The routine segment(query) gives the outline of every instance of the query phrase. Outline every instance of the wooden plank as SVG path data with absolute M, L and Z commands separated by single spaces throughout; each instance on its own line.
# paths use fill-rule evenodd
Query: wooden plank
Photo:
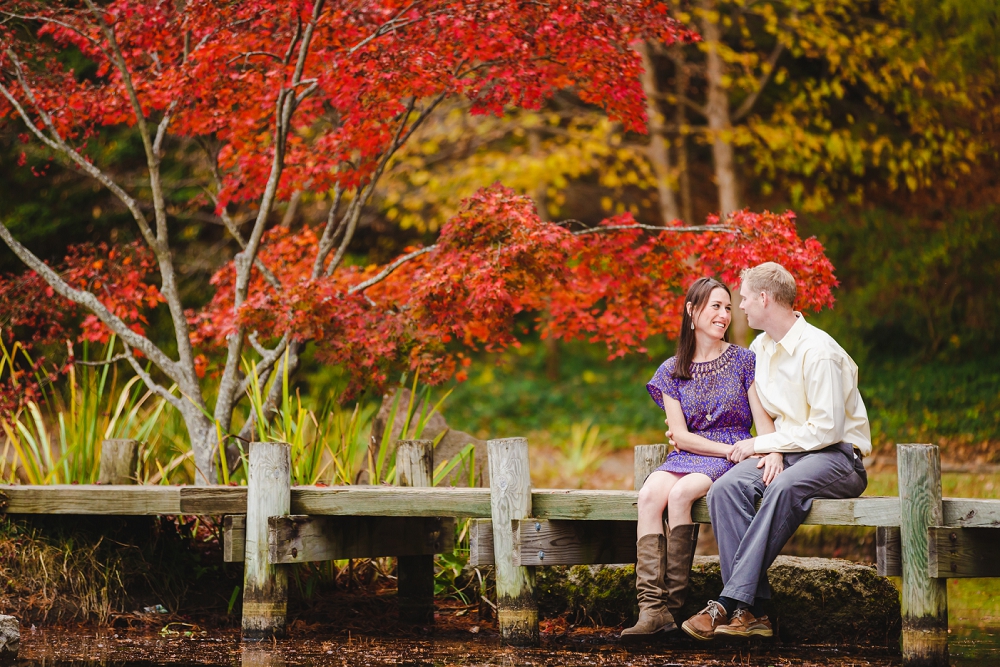
M 871 497 L 848 499 L 814 499 L 812 508 L 803 523 L 817 525 L 870 526 L 898 526 L 900 522 L 900 505 L 898 497 Z
M 943 498 L 944 526 L 967 527 L 1000 527 L 1000 500 L 990 499 Z
M 899 444 L 897 448 L 897 458 L 901 516 L 900 524 L 902 557 L 902 650 L 904 664 L 946 667 L 949 663 L 947 641 L 948 618 L 946 581 L 932 577 L 930 573 L 930 527 L 943 525 L 943 507 L 941 489 L 940 456 L 938 446 L 922 444 Z
M 469 530 L 470 542 L 469 566 L 474 567 L 493 565 L 495 561 L 494 556 L 492 521 L 488 519 L 472 519 Z
M 181 514 L 204 515 L 247 514 L 247 486 L 191 486 L 189 487 L 180 487 L 180 496 Z
M 85 514 L 108 515 L 163 515 L 180 514 L 180 487 L 153 485 L 140 486 L 127 485 L 0 485 L 0 489 L 7 497 L 7 514 Z
M 931 526 L 929 530 L 929 576 L 936 578 L 1000 577 L 1000 559 L 996 555 L 1000 549 L 1000 530 L 993 528 L 975 528 L 939 527 Z
M 637 491 L 601 490 L 580 490 L 536 489 L 532 491 L 531 505 L 533 517 L 546 519 L 636 521 L 638 516 L 637 511 Z
M 296 487 L 292 489 L 292 512 L 296 514 L 368 516 L 420 516 L 437 517 L 441 516 L 486 518 L 490 516 L 490 488 L 441 487 L 423 488 L 397 487 L 381 485 L 359 485 L 332 487 Z
M 268 527 L 269 561 L 276 564 L 285 564 L 355 558 L 428 555 L 450 552 L 454 547 L 454 518 L 412 517 L 368 517 L 291 515 L 270 518 Z
M 578 521 L 529 519 L 515 523 L 514 528 L 519 537 L 515 557 L 515 563 L 522 566 L 591 564 L 615 564 L 634 563 L 636 559 L 636 547 L 634 539 L 636 528 L 636 521 Z
M 245 540 L 246 534 L 245 515 L 227 515 L 224 517 L 223 530 L 223 548 L 224 562 L 243 562 L 245 557 Z
M 877 574 L 881 576 L 902 576 L 901 551 L 901 541 L 899 527 L 879 526 L 876 531 L 877 563 Z
M 637 492 L 612 490 L 573 490 L 535 489 L 532 493 L 532 510 L 535 518 L 560 519 L 627 521 L 637 521 Z M 873 526 L 891 526 L 899 524 L 899 502 L 897 497 L 862 497 L 854 499 L 816 499 L 804 524 Z M 705 498 L 696 501 L 692 509 L 693 520 L 698 523 L 711 523 Z

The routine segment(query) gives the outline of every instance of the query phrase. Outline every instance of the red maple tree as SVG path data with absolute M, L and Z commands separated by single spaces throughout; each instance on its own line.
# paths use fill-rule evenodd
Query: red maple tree
M 647 227 L 624 215 L 587 230 L 541 221 L 530 201 L 498 185 L 483 189 L 442 230 L 434 246 L 412 248 L 388 265 L 363 267 L 345 265 L 345 255 L 380 176 L 416 128 L 449 96 L 467 96 L 475 113 L 502 113 L 511 106 L 538 108 L 557 91 L 570 90 L 584 102 L 598 105 L 630 131 L 646 131 L 639 58 L 629 45 L 640 39 L 695 39 L 657 0 L 539 2 L 504 0 L 451 1 L 191 0 L 184 2 L 11 0 L 0 13 L 0 119 L 20 124 L 60 162 L 95 179 L 113 193 L 135 220 L 143 245 L 109 251 L 105 263 L 90 249 L 74 250 L 57 271 L 38 259 L 0 223 L 0 237 L 33 272 L 4 287 L 4 302 L 20 304 L 20 321 L 51 324 L 73 306 L 87 312 L 84 335 L 118 334 L 134 372 L 182 413 L 191 439 L 200 483 L 215 483 L 216 423 L 226 432 L 252 378 L 241 374 L 240 359 L 250 345 L 261 357 L 262 378 L 296 364 L 303 345 L 314 344 L 319 359 L 346 366 L 355 386 L 382 386 L 395 365 L 419 366 L 436 381 L 461 372 L 469 348 L 497 349 L 515 343 L 515 315 L 537 312 L 542 335 L 605 342 L 612 356 L 638 349 L 651 334 L 676 334 L 679 289 L 706 271 L 731 279 L 740 268 L 764 258 L 783 262 L 800 277 L 805 308 L 830 304 L 833 272 L 818 243 L 798 239 L 791 215 L 739 213 L 720 225 Z M 182 143 L 202 149 L 200 170 L 215 213 L 241 248 L 211 279 L 214 297 L 199 313 L 185 309 L 179 294 L 171 244 L 172 227 L 161 171 L 163 156 Z M 98 141 L 103 127 L 132 126 L 142 141 L 148 175 L 146 202 L 90 157 L 88 142 Z M 302 191 L 328 195 L 329 215 L 321 227 L 294 230 L 267 224 L 276 203 Z M 170 355 L 142 333 L 143 310 L 161 303 L 168 309 L 174 333 Z M 79 77 L 59 55 L 72 47 L 98 65 L 95 76 Z M 205 354 L 219 358 L 218 373 L 205 375 Z M 137 361 L 140 353 L 157 368 L 155 378 Z M 181 396 L 166 391 L 160 377 L 177 384 Z M 252 211 L 242 226 L 236 211 Z M 27 299 L 32 289 L 52 297 Z M 159 280 L 155 288 L 146 278 L 151 269 Z M 218 396 L 210 409 L 204 395 Z

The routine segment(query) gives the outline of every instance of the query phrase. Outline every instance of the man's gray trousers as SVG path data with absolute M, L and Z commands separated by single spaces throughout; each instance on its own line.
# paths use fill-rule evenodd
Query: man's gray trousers
M 724 589 L 721 595 L 751 604 L 757 599 L 769 599 L 772 592 L 765 572 L 808 513 L 815 498 L 852 498 L 860 496 L 867 486 L 867 475 L 862 462 L 849 444 L 840 443 L 818 451 L 784 455 L 784 470 L 765 488 L 762 476 L 763 470 L 756 467 L 760 459 L 749 458 L 734 466 L 712 485 L 707 498 L 714 533 L 718 544 Z M 758 511 L 754 509 L 758 499 L 762 502 Z

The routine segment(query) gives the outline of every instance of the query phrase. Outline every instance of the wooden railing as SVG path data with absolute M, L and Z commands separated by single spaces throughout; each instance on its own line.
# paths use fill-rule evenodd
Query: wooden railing
M 245 563 L 245 587 L 257 597 L 244 599 L 244 636 L 249 639 L 283 634 L 286 591 L 284 568 L 291 563 L 361 557 L 398 556 L 410 587 L 400 586 L 401 603 L 414 620 L 426 619 L 433 602 L 429 556 L 454 549 L 454 519 L 472 517 L 470 562 L 496 566 L 498 617 L 502 638 L 515 645 L 537 642 L 538 628 L 527 566 L 634 562 L 638 491 L 530 489 L 527 440 L 514 438 L 488 442 L 491 488 L 456 488 L 391 486 L 291 487 L 287 466 L 288 446 L 280 443 L 252 443 L 248 487 L 184 487 L 124 485 L 0 486 L 0 503 L 9 514 L 225 515 L 225 560 Z M 866 497 L 842 500 L 816 499 L 804 523 L 817 525 L 877 527 L 878 573 L 903 578 L 903 664 L 947 664 L 947 602 L 945 582 L 948 578 L 1000 576 L 1000 560 L 994 557 L 1000 538 L 1000 500 L 941 498 L 940 465 L 937 446 L 901 444 L 898 448 L 900 497 Z M 637 487 L 663 461 L 665 445 L 637 446 L 635 458 Z M 416 448 L 403 466 L 431 467 L 431 442 L 409 440 L 402 448 Z M 710 523 L 704 499 L 692 509 L 695 522 Z M 401 478 L 419 480 L 429 471 L 413 470 Z

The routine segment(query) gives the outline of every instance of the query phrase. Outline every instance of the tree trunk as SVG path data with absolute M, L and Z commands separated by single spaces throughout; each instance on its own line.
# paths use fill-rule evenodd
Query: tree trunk
M 197 407 L 190 406 L 181 411 L 189 434 L 196 469 L 194 483 L 198 485 L 213 485 L 218 483 L 217 468 L 217 459 L 218 435 L 213 423 Z
M 675 93 L 678 101 L 675 105 L 675 124 L 678 132 L 675 141 L 677 159 L 678 187 L 680 195 L 682 219 L 688 224 L 694 224 L 694 219 L 688 158 L 687 119 L 687 106 L 679 101 L 687 94 L 690 83 L 690 71 L 686 62 L 683 45 L 676 45 L 673 61 L 675 66 Z
M 643 42 L 635 47 L 642 59 L 644 70 L 642 77 L 642 83 L 646 96 L 646 105 L 650 138 L 646 151 L 648 159 L 656 176 L 661 220 L 664 225 L 680 217 L 672 181 L 674 176 L 671 169 L 669 147 L 664 135 L 665 129 L 664 117 L 660 111 L 658 101 L 661 95 L 657 84 L 656 75 L 649 53 L 649 46 Z
M 728 92 L 725 83 L 726 66 L 719 52 L 721 40 L 721 15 L 714 0 L 700 0 L 703 13 L 702 28 L 703 43 L 706 49 L 707 102 L 705 108 L 712 145 L 715 178 L 718 194 L 720 220 L 724 222 L 729 214 L 739 210 L 737 181 L 735 168 Z M 745 315 L 739 306 L 741 300 L 737 290 L 733 289 L 732 303 L 733 307 L 730 337 L 733 342 L 744 347 L 748 345 L 749 329 Z

